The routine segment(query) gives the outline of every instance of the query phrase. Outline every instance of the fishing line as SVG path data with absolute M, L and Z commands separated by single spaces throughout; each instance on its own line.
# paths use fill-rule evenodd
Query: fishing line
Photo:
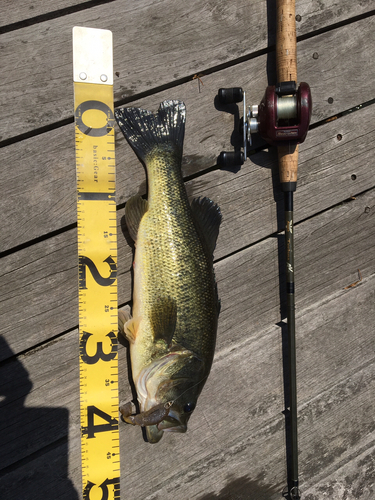
M 208 375 L 206 375 L 206 376 L 195 384 L 191 386 L 184 391 L 175 399 L 174 400 L 167 403 L 165 404 L 169 404 L 169 403 L 173 404 L 181 397 L 187 392 L 203 382 L 207 377 L 208 379 Z

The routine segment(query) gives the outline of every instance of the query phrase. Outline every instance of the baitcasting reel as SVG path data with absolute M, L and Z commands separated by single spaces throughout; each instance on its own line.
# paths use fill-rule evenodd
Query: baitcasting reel
M 302 143 L 306 137 L 310 121 L 312 108 L 312 102 L 309 84 L 301 82 L 298 89 L 295 81 L 280 82 L 275 86 L 268 86 L 260 105 L 246 106 L 245 91 L 239 87 L 218 89 L 218 99 L 221 104 L 237 103 L 243 101 L 243 151 L 233 152 L 221 152 L 219 157 L 218 164 L 225 166 L 242 165 L 247 157 L 247 148 L 252 145 L 251 134 L 258 133 L 268 143 L 273 146 L 277 146 L 287 142 L 294 144 Z

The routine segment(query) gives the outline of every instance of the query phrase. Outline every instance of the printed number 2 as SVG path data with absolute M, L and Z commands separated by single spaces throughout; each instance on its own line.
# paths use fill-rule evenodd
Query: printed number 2
M 102 262 L 107 262 L 110 267 L 110 276 L 106 278 L 102 277 L 99 272 L 94 262 L 89 258 L 85 256 L 79 256 L 79 289 L 86 289 L 86 266 L 89 269 L 96 283 L 102 286 L 109 286 L 116 281 L 117 273 L 116 264 L 111 255 Z

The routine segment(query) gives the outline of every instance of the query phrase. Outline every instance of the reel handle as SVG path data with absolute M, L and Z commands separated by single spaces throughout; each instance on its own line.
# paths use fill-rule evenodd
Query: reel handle
M 232 151 L 230 152 L 222 151 L 218 158 L 218 165 L 219 165 L 225 168 L 231 168 L 243 165 L 247 155 L 247 123 L 245 122 L 246 106 L 246 100 L 245 93 L 241 87 L 235 87 L 231 88 L 220 88 L 218 91 L 218 99 L 220 103 L 224 105 L 238 103 L 243 101 L 243 121 L 244 121 L 242 129 L 243 143 L 243 147 L 244 151 Z
M 219 165 L 225 168 L 231 168 L 235 166 L 238 166 L 243 165 L 245 159 L 244 157 L 244 153 L 241 151 L 229 151 L 231 152 L 222 151 L 219 156 L 218 161 L 218 165 Z
M 224 105 L 227 104 L 231 104 L 241 102 L 243 99 L 244 93 L 242 88 L 240 87 L 234 87 L 232 88 L 220 88 L 218 91 L 218 99 L 220 103 Z
M 276 7 L 277 22 L 276 53 L 277 78 L 278 82 L 297 81 L 297 64 L 295 6 L 295 0 L 276 0 Z M 284 191 L 295 191 L 296 187 L 298 170 L 298 145 L 294 146 L 286 144 L 278 146 L 278 154 L 280 181 Z

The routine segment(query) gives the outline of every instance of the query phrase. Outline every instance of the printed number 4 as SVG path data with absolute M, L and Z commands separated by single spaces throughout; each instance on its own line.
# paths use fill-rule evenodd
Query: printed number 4
M 87 427 L 82 427 L 81 431 L 83 436 L 87 435 L 87 438 L 95 438 L 95 433 L 111 431 L 118 429 L 118 420 L 112 417 L 108 414 L 93 405 L 87 407 Z M 94 424 L 94 417 L 95 415 L 106 421 L 107 423 L 98 424 Z

